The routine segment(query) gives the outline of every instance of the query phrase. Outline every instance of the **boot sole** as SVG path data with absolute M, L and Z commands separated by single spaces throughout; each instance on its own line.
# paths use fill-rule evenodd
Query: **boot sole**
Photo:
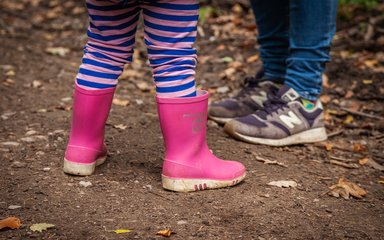
M 191 192 L 196 191 L 213 189 L 229 187 L 236 185 L 242 181 L 245 178 L 246 174 L 245 172 L 243 175 L 232 180 L 223 180 L 201 179 L 189 179 L 173 178 L 162 175 L 162 182 L 163 188 L 169 190 L 177 192 Z
M 82 163 L 78 163 L 70 161 L 65 158 L 64 159 L 64 164 L 63 171 L 68 174 L 80 176 L 86 176 L 91 175 L 94 173 L 95 169 L 95 167 L 100 165 L 104 163 L 107 157 L 108 156 L 104 156 L 102 157 L 97 159 L 94 163 L 86 164 Z
M 326 131 L 324 127 L 307 130 L 281 139 L 275 139 L 257 138 L 243 135 L 235 131 L 231 125 L 225 125 L 224 130 L 230 135 L 239 140 L 254 144 L 260 144 L 272 146 L 284 146 L 298 144 L 311 143 L 323 141 L 327 140 L 327 136 Z
M 223 125 L 231 120 L 235 119 L 233 118 L 223 118 L 208 116 L 209 119 L 216 122 L 220 124 L 224 124 Z

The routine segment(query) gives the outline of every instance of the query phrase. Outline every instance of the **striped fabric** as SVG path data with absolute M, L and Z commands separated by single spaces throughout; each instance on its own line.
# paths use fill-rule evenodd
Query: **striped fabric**
M 150 64 L 153 69 L 153 74 L 156 87 L 157 95 L 161 97 L 183 97 L 196 95 L 195 80 L 195 68 L 197 61 L 196 50 L 193 46 L 196 38 L 199 9 L 199 0 L 87 0 L 86 4 L 90 19 L 90 24 L 87 32 L 88 36 L 88 41 L 84 49 L 84 54 L 76 82 L 80 87 L 90 90 L 94 90 L 115 87 L 117 83 L 117 79 L 123 70 L 124 64 L 131 62 L 132 58 L 136 31 L 140 13 L 143 12 L 145 38 Z

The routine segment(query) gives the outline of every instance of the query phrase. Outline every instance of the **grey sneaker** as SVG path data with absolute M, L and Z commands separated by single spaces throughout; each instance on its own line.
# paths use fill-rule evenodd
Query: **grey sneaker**
M 272 92 L 268 95 L 268 99 L 265 103 L 263 109 L 247 116 L 235 119 L 230 121 L 225 124 L 225 131 L 234 138 L 250 143 L 257 144 L 262 144 L 274 146 L 282 146 L 294 144 L 308 143 L 322 141 L 328 139 L 324 125 L 323 114 L 323 109 L 319 99 L 311 110 L 307 110 L 303 105 L 300 97 L 296 91 L 285 85 L 276 92 Z
M 263 79 L 262 76 L 262 71 L 255 77 L 247 77 L 245 80 L 244 88 L 234 97 L 217 102 L 211 103 L 209 107 L 208 114 L 208 118 L 218 123 L 223 124 L 235 118 L 245 116 L 250 114 L 262 108 L 264 103 L 267 99 L 267 93 L 270 88 L 278 89 L 278 82 L 282 83 L 282 79 Z

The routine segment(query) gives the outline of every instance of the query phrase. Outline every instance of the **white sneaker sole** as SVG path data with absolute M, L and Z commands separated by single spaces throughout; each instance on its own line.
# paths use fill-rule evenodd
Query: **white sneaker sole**
M 68 174 L 80 176 L 86 176 L 91 175 L 94 173 L 95 169 L 95 167 L 100 165 L 104 163 L 107 157 L 108 156 L 104 156 L 104 157 L 99 158 L 93 163 L 88 164 L 80 163 L 73 162 L 68 160 L 64 158 L 64 164 L 63 171 Z
M 239 177 L 232 180 L 222 180 L 200 179 L 191 179 L 173 178 L 162 175 L 162 182 L 163 188 L 169 190 L 179 192 L 189 192 L 203 190 L 214 189 L 228 187 L 233 186 L 239 183 L 245 178 L 246 174 L 245 172 L 243 175 Z
M 220 118 L 216 117 L 208 116 L 209 119 L 214 121 L 220 124 L 224 124 L 223 125 L 231 120 L 235 119 L 233 118 Z
M 231 126 L 226 125 L 225 130 L 228 133 L 232 136 L 238 139 L 249 143 L 256 144 L 261 144 L 273 146 L 282 146 L 298 144 L 319 142 L 327 140 L 327 136 L 326 131 L 324 127 L 307 130 L 281 139 L 275 139 L 257 138 L 243 135 L 234 131 Z

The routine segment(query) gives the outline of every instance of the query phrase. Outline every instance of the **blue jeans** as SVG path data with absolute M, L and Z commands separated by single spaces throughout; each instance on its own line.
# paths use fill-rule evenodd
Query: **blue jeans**
M 325 65 L 330 59 L 329 53 L 330 49 L 330 44 L 336 29 L 337 0 L 251 0 L 252 5 L 259 31 L 258 41 L 260 45 L 260 54 L 263 64 L 266 78 L 285 78 L 285 84 L 294 89 L 304 98 L 312 100 L 316 100 L 321 92 L 322 88 L 322 74 L 325 69 Z

